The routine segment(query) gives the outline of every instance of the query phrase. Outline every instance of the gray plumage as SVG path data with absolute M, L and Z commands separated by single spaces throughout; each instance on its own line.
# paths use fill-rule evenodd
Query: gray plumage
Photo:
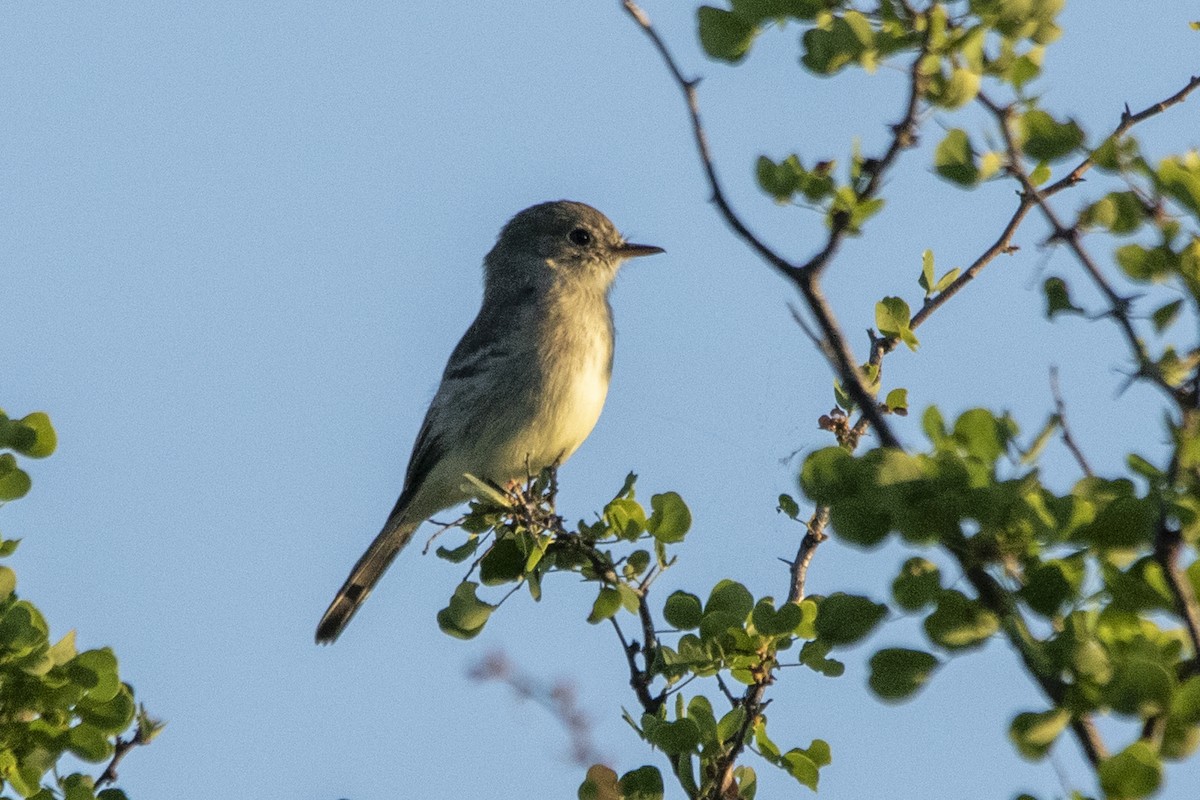
M 661 248 L 626 243 L 612 223 L 598 211 L 582 203 L 559 201 L 540 204 L 520 212 L 505 227 L 484 262 L 484 296 L 479 313 L 454 350 L 418 434 L 398 501 L 377 537 L 356 564 L 317 626 L 316 641 L 334 642 L 390 564 L 425 519 L 470 498 L 463 476 L 467 472 L 501 486 L 569 458 L 589 434 L 601 413 L 611 374 L 613 349 L 613 321 L 607 295 L 621 263 L 628 258 L 662 252 Z

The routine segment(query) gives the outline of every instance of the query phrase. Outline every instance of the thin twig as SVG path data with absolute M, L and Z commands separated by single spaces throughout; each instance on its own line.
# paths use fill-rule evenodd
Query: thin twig
M 1033 199 L 1053 231 L 1051 241 L 1064 241 L 1109 303 L 1108 315 L 1115 320 L 1125 337 L 1138 366 L 1138 374 L 1148 379 L 1174 399 L 1178 399 L 1177 390 L 1168 383 L 1154 364 L 1133 325 L 1128 312 L 1130 300 L 1119 295 L 1090 254 L 1084 247 L 1077 227 L 1065 225 L 1043 194 L 1032 181 L 1026 169 L 1011 126 L 1012 107 L 998 105 L 981 91 L 978 96 L 979 102 L 992 113 L 998 123 L 1008 159 L 1007 171 L 1021 184 L 1024 196 Z
M 497 681 L 506 685 L 521 699 L 531 699 L 550 712 L 566 731 L 568 735 L 572 763 L 585 767 L 605 760 L 594 745 L 591 720 L 577 705 L 574 687 L 563 680 L 548 686 L 529 674 L 518 670 L 503 652 L 495 651 L 483 657 L 468 670 L 468 676 L 477 681 Z
M 1010 592 L 993 577 L 972 555 L 967 540 L 960 535 L 960 539 L 947 541 L 948 547 L 959 563 L 964 575 L 975 590 L 980 602 L 1000 619 L 1003 632 L 1021 659 L 1026 669 L 1052 703 L 1061 707 L 1066 700 L 1067 687 L 1057 675 L 1054 667 L 1041 651 L 1040 644 L 1029 632 Z M 1108 755 L 1107 750 L 1089 715 L 1081 714 L 1072 718 L 1071 726 L 1089 762 L 1096 768 Z
M 726 220 L 739 236 L 745 241 L 767 262 L 786 277 L 795 281 L 800 271 L 798 267 L 779 255 L 748 229 L 728 203 L 715 169 L 704 126 L 701 120 L 696 88 L 700 80 L 686 78 L 665 43 L 655 29 L 646 13 L 633 0 L 623 0 L 623 7 L 650 39 L 682 92 L 690 114 L 695 142 L 709 183 L 713 193 L 712 199 Z
M 864 381 L 855 359 L 824 297 L 818 281 L 820 274 L 848 232 L 849 219 L 835 214 L 826 243 L 804 266 L 797 266 L 768 246 L 750 230 L 729 203 L 717 174 L 700 112 L 696 88 L 699 81 L 685 77 L 677 62 L 643 10 L 632 0 L 623 0 L 622 6 L 649 38 L 681 91 L 688 109 L 696 148 L 712 193 L 712 199 L 727 224 L 763 259 L 798 288 L 815 318 L 826 345 L 825 351 L 850 395 L 868 417 L 881 442 L 886 446 L 899 446 L 899 441 L 891 430 Z M 900 151 L 914 142 L 915 108 L 921 94 L 919 85 L 914 85 L 905 117 L 893 127 L 893 139 L 883 157 L 875 161 L 874 170 L 865 187 L 858 195 L 860 202 L 870 199 L 879 188 L 884 173 L 894 162 Z M 924 80 L 916 58 L 911 71 L 914 81 Z
M 643 710 L 647 713 L 656 713 L 662 702 L 662 697 L 655 698 L 649 691 L 649 677 L 638 666 L 636 656 L 639 651 L 639 646 L 637 642 L 631 642 L 627 640 L 615 617 L 609 618 L 620 642 L 623 651 L 626 657 L 630 675 L 630 685 L 633 689 Z
M 1168 508 L 1164 502 L 1160 511 L 1154 546 L 1154 557 L 1162 569 L 1179 615 L 1187 632 L 1193 650 L 1192 659 L 1194 663 L 1200 663 L 1200 604 L 1189 580 L 1180 569 L 1178 562 L 1183 546 L 1181 530 L 1170 522 Z M 1192 437 L 1200 423 L 1200 418 L 1196 411 L 1185 411 L 1179 437 Z M 1169 486 L 1178 483 L 1179 463 L 1177 450 L 1167 471 L 1167 479 Z
M 118 778 L 117 766 L 130 751 L 137 747 L 149 744 L 154 735 L 154 731 L 146 730 L 140 721 L 134 733 L 130 738 L 117 737 L 115 744 L 113 756 L 102 774 L 96 779 L 94 784 L 96 788 L 106 785 L 115 783 Z
M 1058 370 L 1056 366 L 1051 366 L 1050 371 L 1050 386 L 1055 405 L 1057 418 L 1064 444 L 1072 454 L 1086 476 L 1092 477 L 1094 473 L 1082 451 L 1077 444 L 1073 436 L 1067 419 L 1065 404 L 1059 387 Z

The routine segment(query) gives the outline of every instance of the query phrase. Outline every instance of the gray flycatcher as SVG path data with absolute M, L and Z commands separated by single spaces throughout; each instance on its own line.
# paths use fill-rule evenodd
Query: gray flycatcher
M 316 628 L 317 643 L 334 642 L 400 550 L 410 541 L 419 525 L 433 515 L 467 500 L 472 495 L 463 475 L 467 473 L 501 486 L 565 461 L 589 435 L 602 411 L 611 375 L 614 333 L 608 294 L 619 267 L 626 259 L 664 252 L 660 247 L 627 243 L 609 219 L 593 208 L 579 202 L 557 201 L 531 206 L 510 219 L 484 261 L 484 296 L 478 315 L 453 351 L 413 447 L 399 499 L 376 538 L 356 564 Z

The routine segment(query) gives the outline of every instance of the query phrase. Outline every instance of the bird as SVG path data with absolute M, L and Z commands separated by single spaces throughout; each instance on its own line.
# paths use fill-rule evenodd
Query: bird
M 323 644 L 335 642 L 386 570 L 425 520 L 472 497 L 465 473 L 501 487 L 566 461 L 590 434 L 602 411 L 612 373 L 614 329 L 609 293 L 619 269 L 626 260 L 665 252 L 661 247 L 627 242 L 610 220 L 595 208 L 580 202 L 561 200 L 536 204 L 518 213 L 505 225 L 484 260 L 484 292 L 479 312 L 452 352 L 413 446 L 399 497 L 377 536 L 354 566 L 317 626 L 315 640 Z

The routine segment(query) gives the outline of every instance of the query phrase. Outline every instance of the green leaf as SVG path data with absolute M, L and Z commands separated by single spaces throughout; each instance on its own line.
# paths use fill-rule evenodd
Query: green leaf
M 756 27 L 734 12 L 707 6 L 701 6 L 698 11 L 698 25 L 701 44 L 707 55 L 713 58 L 733 63 L 739 62 L 746 56 L 757 33 Z
M 1130 745 L 1121 752 L 1102 762 L 1098 769 L 1101 787 L 1108 796 L 1119 798 L 1138 798 L 1147 796 L 1159 788 L 1162 780 L 1162 766 L 1150 743 L 1140 740 Z
M 93 702 L 106 702 L 116 696 L 121 687 L 118 672 L 117 660 L 111 649 L 104 648 L 82 652 L 64 666 L 70 681 L 86 690 L 88 699 Z
M 1030 182 L 1035 186 L 1041 186 L 1051 179 L 1052 173 L 1048 163 L 1043 161 L 1039 163 L 1029 175 Z
M 644 509 L 636 500 L 618 497 L 609 502 L 604 508 L 603 519 L 619 538 L 627 540 L 634 540 L 646 531 L 647 521 Z
M 925 290 L 926 299 L 931 296 L 935 277 L 934 266 L 934 255 L 932 250 L 927 249 L 923 252 L 922 261 L 922 272 L 918 282 L 920 287 Z
M 1161 334 L 1165 330 L 1176 320 L 1183 304 L 1183 299 L 1178 299 L 1170 302 L 1156 309 L 1152 314 L 1152 319 L 1156 332 Z
M 1160 190 L 1180 204 L 1185 209 L 1195 215 L 1200 216 L 1200 155 L 1193 151 L 1185 155 L 1169 157 L 1161 161 L 1155 177 Z
M 456 589 L 450 600 L 448 607 L 438 612 L 437 621 L 442 631 L 453 637 L 463 639 L 472 639 L 481 632 L 495 606 L 479 600 L 475 593 L 478 586 L 475 582 L 464 581 Z
M 581 800 L 620 800 L 620 792 L 617 773 L 603 764 L 594 764 L 588 768 L 585 779 L 579 788 L 577 796 Z
M 884 336 L 901 340 L 914 352 L 918 347 L 919 343 L 910 326 L 911 314 L 908 304 L 902 299 L 898 297 L 886 297 L 876 304 L 875 311 L 876 326 Z
M 961 272 L 960 268 L 956 268 L 951 269 L 940 278 L 933 287 L 932 292 L 938 294 L 946 290 L 959 276 Z
M 870 669 L 869 686 L 883 700 L 896 701 L 908 698 L 924 685 L 939 665 L 938 659 L 929 653 L 916 650 L 897 648 L 887 648 L 876 652 L 871 658 L 869 663 Z
M 688 718 L 684 718 L 674 721 L 663 722 L 654 726 L 648 732 L 648 738 L 651 743 L 669 755 L 679 755 L 692 752 L 700 745 L 702 739 L 700 730 L 695 720 Z
M 80 719 L 106 734 L 115 735 L 125 730 L 134 718 L 135 706 L 131 689 L 123 683 L 119 690 L 112 698 L 102 701 L 96 701 L 86 696 L 77 703 L 75 709 Z
M 704 614 L 715 613 L 727 614 L 738 619 L 744 619 L 749 616 L 754 606 L 753 596 L 742 584 L 728 579 L 723 579 L 715 585 L 704 608 Z
M 602 587 L 599 592 L 587 621 L 592 624 L 596 624 L 612 617 L 621 608 L 621 595 L 616 589 L 609 587 Z
M 968 455 L 988 464 L 994 463 L 1006 450 L 1008 439 L 1008 431 L 1005 425 L 988 410 L 980 408 L 965 411 L 955 422 L 953 433 L 954 438 Z
M 887 395 L 885 400 L 885 404 L 890 412 L 902 416 L 907 415 L 908 408 L 907 389 L 903 388 L 897 388 L 890 391 Z
M 91 777 L 80 773 L 74 773 L 63 778 L 59 782 L 60 787 L 63 791 L 63 800 L 96 800 L 94 781 Z
M 741 731 L 746 719 L 746 713 L 744 707 L 737 706 L 725 714 L 717 724 L 717 730 L 718 740 L 722 743 L 733 743 L 735 738 Z
M 628 772 L 620 778 L 619 785 L 622 800 L 662 800 L 664 793 L 664 786 L 661 774 L 657 768 L 647 765 Z
M 1041 48 L 1036 48 L 1028 54 L 1017 57 L 1013 62 L 1009 72 L 1009 79 L 1015 88 L 1019 90 L 1026 84 L 1041 74 Z M 1037 57 L 1033 56 L 1036 51 Z
M 702 615 L 701 602 L 697 596 L 683 591 L 675 591 L 667 598 L 663 608 L 663 615 L 666 622 L 676 628 L 682 630 L 690 630 L 699 626 Z
M 68 731 L 67 742 L 67 748 L 76 756 L 86 761 L 93 762 L 99 762 L 111 757 L 114 747 L 105 734 L 88 724 L 80 724 L 73 727 Z
M 781 766 L 795 779 L 801 784 L 815 792 L 818 786 L 819 778 L 819 771 L 817 766 L 807 754 L 797 749 L 792 749 L 781 757 Z
M 480 580 L 483 585 L 490 586 L 498 585 L 515 581 L 523 575 L 527 556 L 515 540 L 515 538 L 507 537 L 496 541 L 492 548 L 480 560 Z
M 65 664 L 75 658 L 77 654 L 75 642 L 76 637 L 74 629 L 62 637 L 59 642 L 51 647 L 48 654 L 55 666 L 60 666 Z
M 15 591 L 16 585 L 16 573 L 12 569 L 5 566 L 0 566 L 0 600 L 5 600 Z
M 1040 712 L 1024 712 L 1016 715 L 1010 726 L 1009 737 L 1021 755 L 1029 760 L 1040 760 L 1046 756 L 1054 742 L 1070 720 L 1070 712 L 1062 707 Z
M 757 631 L 764 636 L 780 636 L 792 634 L 800 624 L 803 618 L 803 613 L 799 604 L 786 602 L 776 611 L 771 598 L 763 598 L 755 605 L 751 615 L 751 619 Z
M 689 509 L 678 493 L 672 492 L 653 495 L 651 501 L 652 513 L 646 524 L 647 529 L 656 540 L 667 544 L 681 542 L 691 527 L 691 515 Z
M 633 614 L 637 614 L 639 610 L 641 599 L 637 591 L 631 586 L 625 583 L 619 583 L 616 587 L 620 600 L 622 606 L 628 611 Z
M 1083 309 L 1073 304 L 1070 298 L 1066 282 L 1058 277 L 1051 277 L 1046 279 L 1043 285 L 1043 290 L 1047 301 L 1046 316 L 1049 320 L 1059 313 L 1068 313 L 1083 314 Z
M 479 537 L 472 535 L 461 545 L 455 548 L 450 549 L 440 546 L 435 551 L 438 557 L 453 563 L 460 563 L 473 555 L 478 548 L 481 541 Z
M 1077 597 L 1085 574 L 1081 559 L 1059 559 L 1046 561 L 1027 571 L 1025 584 L 1019 589 L 1017 595 L 1032 609 L 1043 616 L 1052 617 L 1058 614 L 1066 604 L 1070 603 Z
M 947 438 L 947 433 L 945 427 L 944 417 L 936 406 L 929 406 L 922 416 L 922 429 L 933 444 L 937 445 Z
M 34 412 L 12 423 L 9 433 L 8 445 L 18 452 L 33 458 L 43 458 L 52 454 L 56 448 L 57 442 L 56 434 L 47 415 L 43 412 Z
M 637 479 L 637 473 L 631 472 L 627 474 L 621 489 L 614 497 L 614 499 L 635 499 L 635 486 Z
M 821 639 L 836 645 L 848 645 L 865 638 L 886 615 L 887 607 L 872 601 L 866 597 L 838 592 L 830 595 L 821 600 L 818 607 L 818 614 L 815 624 L 817 633 Z
M 800 509 L 799 505 L 791 495 L 785 493 L 779 495 L 777 507 L 777 511 L 783 513 L 794 520 L 799 519 Z
M 1150 653 L 1129 655 L 1115 662 L 1112 680 L 1105 688 L 1104 698 L 1118 712 L 1145 718 L 1163 713 L 1170 707 L 1176 681 L 1173 675 L 1159 657 L 1159 653 L 1155 651 L 1152 656 Z
M 1137 547 L 1152 541 L 1158 516 L 1154 501 L 1129 496 L 1117 497 L 1101 508 L 1090 523 L 1080 526 L 1071 537 L 1076 540 L 1090 543 L 1096 547 L 1123 549 Z
M 840 677 L 844 672 L 844 664 L 838 660 L 827 658 L 832 646 L 829 642 L 821 639 L 817 639 L 805 643 L 800 652 L 800 663 L 827 677 Z
M 1080 215 L 1080 221 L 1086 225 L 1102 227 L 1115 234 L 1128 234 L 1138 230 L 1148 213 L 1138 195 L 1132 191 L 1111 192 L 1086 208 Z
M 954 68 L 948 78 L 939 71 L 932 76 L 928 93 L 929 100 L 934 105 L 949 109 L 957 109 L 974 100 L 980 90 L 981 75 L 969 69 L 963 68 Z
M 916 611 L 936 601 L 941 590 L 940 571 L 936 565 L 924 558 L 914 557 L 906 561 L 892 584 L 893 596 L 900 607 L 909 611 Z
M 934 152 L 934 167 L 940 177 L 962 186 L 972 186 L 978 182 L 980 173 L 976 161 L 976 154 L 965 131 L 957 128 L 950 130 Z
M 1038 161 L 1050 162 L 1066 157 L 1083 145 L 1084 135 L 1079 125 L 1072 120 L 1060 123 L 1049 114 L 1039 109 L 1032 109 L 1021 115 L 1018 125 L 1025 153 Z
M 834 446 L 815 451 L 806 458 L 800 473 L 800 485 L 807 496 L 817 504 L 831 505 L 840 499 L 853 493 L 857 479 L 858 469 L 854 458 L 842 448 Z
M 999 629 L 999 621 L 995 614 L 957 590 L 944 590 L 939 597 L 937 609 L 925 619 L 924 628 L 931 641 L 949 650 L 967 649 L 980 646 Z
M 31 481 L 28 475 L 17 465 L 15 457 L 10 453 L 2 453 L 0 457 L 0 502 L 4 502 L 18 499 L 27 494 L 31 486 Z
M 851 11 L 840 17 L 833 17 L 826 26 L 810 27 L 802 36 L 803 53 L 801 63 L 816 74 L 831 75 L 853 62 L 864 62 L 864 66 L 870 66 L 869 56 L 873 43 L 873 33 L 870 23 L 862 14 Z
M 1149 248 L 1135 244 L 1130 244 L 1118 248 L 1115 254 L 1118 265 L 1132 280 L 1146 282 L 1159 282 L 1169 275 L 1178 259 L 1170 248 L 1160 247 Z

